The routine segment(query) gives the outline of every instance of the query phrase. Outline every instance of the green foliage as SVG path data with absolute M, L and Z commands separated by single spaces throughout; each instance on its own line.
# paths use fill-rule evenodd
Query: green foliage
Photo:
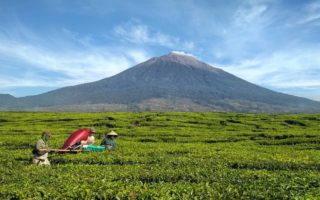
M 62 113 L 37 113 L 1 112 L 0 117 L 0 199 L 319 199 L 320 195 L 320 115 L 278 115 L 223 113 Z M 112 151 L 76 154 L 50 155 L 51 167 L 46 167 L 31 165 L 31 150 L 43 130 L 49 130 L 54 134 L 49 144 L 51 148 L 60 148 L 70 133 L 81 127 L 95 127 L 98 136 L 115 129 L 119 134 L 116 151 Z M 97 144 L 103 138 L 97 138 Z

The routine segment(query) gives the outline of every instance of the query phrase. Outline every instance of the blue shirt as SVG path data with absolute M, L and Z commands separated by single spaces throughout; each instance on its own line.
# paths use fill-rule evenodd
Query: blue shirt
M 104 138 L 106 139 L 103 139 L 100 145 L 109 146 L 113 147 L 111 149 L 111 150 L 115 150 L 116 148 L 116 144 L 115 140 L 108 139 Z

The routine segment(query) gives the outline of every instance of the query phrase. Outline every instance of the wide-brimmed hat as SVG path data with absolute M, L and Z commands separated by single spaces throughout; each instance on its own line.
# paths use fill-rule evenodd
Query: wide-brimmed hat
M 119 135 L 114 131 L 112 131 L 106 134 L 108 136 L 113 136 L 117 137 Z

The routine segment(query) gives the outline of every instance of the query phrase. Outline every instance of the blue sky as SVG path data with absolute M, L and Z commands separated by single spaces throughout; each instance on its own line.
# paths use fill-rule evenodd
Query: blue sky
M 0 5 L 0 93 L 7 93 L 17 96 L 33 95 L 61 87 L 93 81 L 114 75 L 136 64 L 155 56 L 160 56 L 174 50 L 187 52 L 215 67 L 219 67 L 244 79 L 259 85 L 278 91 L 320 100 L 320 1 L 316 0 L 218 0 L 136 0 L 129 1 L 119 0 L 115 1 L 101 0 L 30 0 L 26 1 L 16 0 L 1 0 Z

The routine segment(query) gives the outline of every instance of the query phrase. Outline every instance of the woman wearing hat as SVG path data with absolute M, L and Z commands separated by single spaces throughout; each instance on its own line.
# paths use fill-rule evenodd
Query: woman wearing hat
M 106 134 L 104 139 L 102 140 L 101 145 L 105 146 L 106 149 L 111 150 L 115 150 L 116 148 L 116 143 L 115 139 L 117 138 L 118 134 L 116 132 L 112 131 Z

